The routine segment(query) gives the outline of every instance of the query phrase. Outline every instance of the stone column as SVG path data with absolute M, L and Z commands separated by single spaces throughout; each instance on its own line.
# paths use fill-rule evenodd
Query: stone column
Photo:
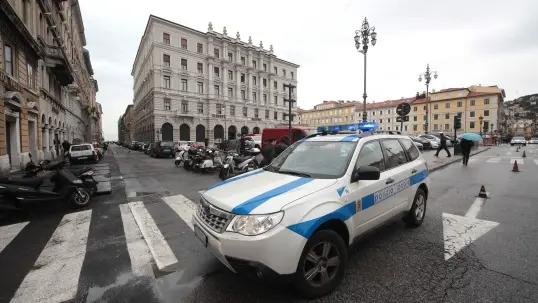
M 271 76 L 268 76 L 268 80 L 267 78 L 269 88 L 268 101 L 268 105 L 274 105 L 273 88 L 273 80 Z
M 249 71 L 247 71 L 246 78 L 247 86 L 248 88 L 246 94 L 247 92 L 247 100 L 252 100 L 253 103 L 255 101 L 253 100 L 252 99 L 252 85 L 253 81 L 252 78 L 253 76 L 251 72 Z
M 50 140 L 49 129 L 48 125 L 45 125 L 42 130 L 43 150 L 45 160 L 46 159 L 51 159 L 49 140 Z
M 259 96 L 258 97 L 258 103 L 261 104 L 263 103 L 263 79 L 260 75 L 259 78 L 259 83 L 258 88 L 259 86 L 258 92 Z
M 209 71 L 208 72 L 208 83 L 207 94 L 211 95 L 210 96 L 210 98 L 212 97 L 214 93 L 213 86 L 213 73 L 214 71 L 212 62 L 209 62 L 208 67 Z
M 241 72 L 238 68 L 238 70 L 236 70 L 236 99 L 240 99 L 241 97 L 241 81 L 240 83 L 241 77 Z
M 228 100 L 228 77 L 227 72 L 228 70 L 226 66 L 224 65 L 223 64 L 222 69 L 223 74 L 222 76 L 223 84 L 221 89 L 223 90 L 223 94 L 222 95 L 224 96 L 225 100 Z

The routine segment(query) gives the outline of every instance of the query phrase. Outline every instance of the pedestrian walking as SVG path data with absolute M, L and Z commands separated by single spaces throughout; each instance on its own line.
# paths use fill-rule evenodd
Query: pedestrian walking
M 435 155 L 437 158 L 438 156 L 440 151 L 444 149 L 446 151 L 447 155 L 447 157 L 451 157 L 451 154 L 448 148 L 447 147 L 447 142 L 446 144 L 447 139 L 443 132 L 440 132 L 440 143 Z
M 474 143 L 472 141 L 468 140 L 462 138 L 460 144 L 462 150 L 463 158 L 463 165 L 467 166 L 470 157 L 470 153 Z
M 275 148 L 275 157 L 277 157 L 289 146 L 288 137 L 282 137 L 278 145 Z
M 240 142 L 240 146 L 239 147 L 241 156 L 246 154 L 246 141 L 245 134 L 243 133 L 241 135 Z
M 275 156 L 275 152 L 276 140 L 275 138 L 269 138 L 269 143 L 264 146 L 262 154 L 263 155 L 263 159 L 260 166 L 264 167 L 270 164 L 273 160 Z

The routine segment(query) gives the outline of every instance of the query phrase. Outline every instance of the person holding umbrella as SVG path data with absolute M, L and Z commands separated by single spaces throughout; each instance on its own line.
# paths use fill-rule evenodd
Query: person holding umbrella
M 468 162 L 470 157 L 470 153 L 474 143 L 473 141 L 478 141 L 482 140 L 482 136 L 472 133 L 465 133 L 461 135 L 461 140 L 460 144 L 462 149 L 463 159 L 463 165 L 468 166 Z

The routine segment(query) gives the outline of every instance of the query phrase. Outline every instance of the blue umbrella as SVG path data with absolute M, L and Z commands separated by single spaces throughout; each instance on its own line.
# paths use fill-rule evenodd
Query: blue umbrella
M 472 141 L 480 141 L 484 139 L 478 134 L 474 133 L 473 133 L 465 133 L 461 135 L 461 138 Z

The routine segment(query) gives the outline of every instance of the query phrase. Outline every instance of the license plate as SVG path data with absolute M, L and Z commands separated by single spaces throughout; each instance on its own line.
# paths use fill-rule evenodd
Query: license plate
M 82 160 L 87 159 L 87 157 L 79 157 L 78 159 Z
M 201 229 L 201 228 L 196 225 L 194 225 L 194 232 L 196 236 L 203 244 L 203 245 L 207 247 L 207 237 Z

